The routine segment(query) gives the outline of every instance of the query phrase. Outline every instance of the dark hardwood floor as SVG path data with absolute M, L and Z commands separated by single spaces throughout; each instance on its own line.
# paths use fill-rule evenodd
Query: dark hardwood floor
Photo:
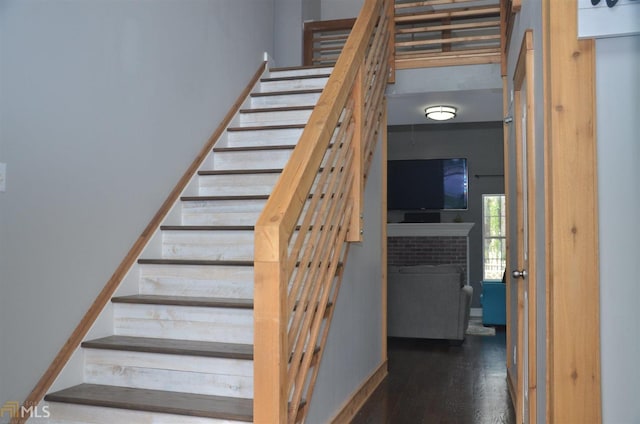
M 496 336 L 467 336 L 463 346 L 452 346 L 445 341 L 409 339 L 388 339 L 389 374 L 355 417 L 351 424 L 420 424 L 493 424 L 515 424 L 515 414 L 509 397 L 506 379 L 505 352 L 505 331 L 498 329 Z

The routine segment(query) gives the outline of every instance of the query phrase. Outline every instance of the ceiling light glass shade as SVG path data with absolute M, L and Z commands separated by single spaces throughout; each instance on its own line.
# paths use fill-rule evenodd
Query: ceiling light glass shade
M 426 117 L 433 120 L 442 121 L 448 120 L 454 118 L 456 115 L 457 110 L 455 107 L 445 106 L 432 106 L 434 107 L 429 107 L 425 109 L 425 113 Z

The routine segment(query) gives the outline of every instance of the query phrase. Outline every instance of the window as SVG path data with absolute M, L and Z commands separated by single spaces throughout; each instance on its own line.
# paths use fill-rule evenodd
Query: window
M 486 193 L 483 197 L 483 280 L 501 280 L 506 266 L 506 223 L 505 214 L 506 210 L 504 194 L 491 195 Z

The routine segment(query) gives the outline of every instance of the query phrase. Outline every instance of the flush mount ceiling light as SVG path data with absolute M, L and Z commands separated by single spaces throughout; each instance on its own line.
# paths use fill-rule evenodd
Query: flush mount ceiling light
M 439 121 L 443 121 L 453 119 L 456 115 L 457 110 L 455 107 L 447 106 L 433 106 L 425 109 L 425 114 L 428 119 Z

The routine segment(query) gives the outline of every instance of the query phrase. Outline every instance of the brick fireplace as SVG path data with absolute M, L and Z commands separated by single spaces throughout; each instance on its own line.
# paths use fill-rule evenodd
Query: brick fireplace
M 389 223 L 387 229 L 387 257 L 389 266 L 400 266 L 424 264 L 432 265 L 453 264 L 461 266 L 468 282 L 469 252 L 468 235 L 474 223 Z

